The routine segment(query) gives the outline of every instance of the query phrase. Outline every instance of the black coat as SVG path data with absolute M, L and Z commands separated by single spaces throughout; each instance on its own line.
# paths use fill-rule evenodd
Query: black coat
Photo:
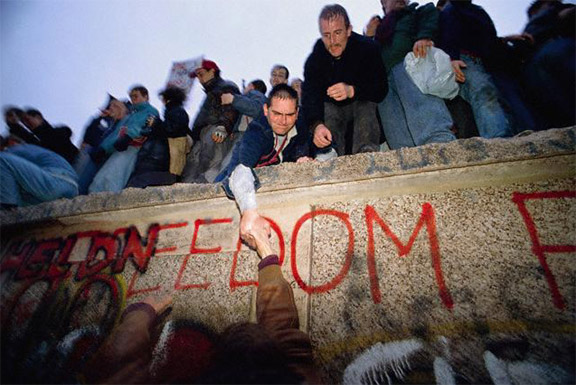
M 332 103 L 338 106 L 349 104 L 356 100 L 367 101 L 378 103 L 382 101 L 388 92 L 388 85 L 385 67 L 381 57 L 379 45 L 371 40 L 353 32 L 348 40 L 345 50 L 339 59 L 334 58 L 325 47 L 321 39 L 317 41 L 305 64 L 302 103 L 302 109 L 306 123 L 310 128 L 314 128 L 317 124 L 324 122 L 324 102 Z M 354 86 L 355 92 L 354 98 L 338 102 L 327 96 L 327 88 L 339 82 Z

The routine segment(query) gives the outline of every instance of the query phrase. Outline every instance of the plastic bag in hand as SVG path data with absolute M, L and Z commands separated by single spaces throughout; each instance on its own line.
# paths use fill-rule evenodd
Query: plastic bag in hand
M 422 93 L 434 95 L 444 99 L 452 99 L 458 95 L 459 89 L 452 67 L 450 57 L 442 50 L 434 47 L 430 47 L 425 58 L 416 58 L 413 52 L 408 53 L 404 60 L 405 69 L 412 80 Z

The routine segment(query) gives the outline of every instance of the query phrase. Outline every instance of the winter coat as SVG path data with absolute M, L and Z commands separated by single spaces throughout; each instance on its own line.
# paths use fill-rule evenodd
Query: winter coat
M 302 87 L 302 111 L 307 125 L 311 130 L 324 121 L 324 103 L 326 102 L 341 106 L 349 104 L 357 100 L 379 103 L 383 100 L 387 93 L 388 87 L 385 68 L 380 56 L 379 47 L 374 41 L 353 32 L 348 40 L 346 47 L 340 58 L 336 59 L 329 52 L 320 38 L 316 43 L 312 52 L 306 61 L 304 69 L 305 80 Z M 341 101 L 336 101 L 328 96 L 326 91 L 330 86 L 342 82 L 354 86 L 355 93 L 354 98 Z
M 240 94 L 238 87 L 233 82 L 227 81 L 217 76 L 204 85 L 204 89 L 206 96 L 198 114 L 191 128 L 192 132 L 192 138 L 196 141 L 200 139 L 202 130 L 207 126 L 223 126 L 229 134 L 232 132 L 239 115 L 232 105 L 222 105 L 220 96 L 224 93 Z

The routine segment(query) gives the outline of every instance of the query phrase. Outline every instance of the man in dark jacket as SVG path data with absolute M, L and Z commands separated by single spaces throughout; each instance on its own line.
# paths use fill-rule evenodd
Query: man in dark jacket
M 319 25 L 322 38 L 317 41 L 310 56 L 305 63 L 302 106 L 305 119 L 313 135 L 314 144 L 325 153 L 331 147 L 340 155 L 352 153 L 379 151 L 380 131 L 376 115 L 377 103 L 383 100 L 387 92 L 386 72 L 376 44 L 368 39 L 353 32 L 346 10 L 341 5 L 328 5 L 322 10 L 319 17 Z M 353 124 L 352 143 L 346 143 L 347 127 Z
M 298 96 L 296 90 L 285 84 L 280 84 L 273 88 L 264 107 L 265 120 L 253 120 L 239 143 L 234 149 L 230 162 L 215 180 L 215 182 L 223 182 L 223 187 L 229 197 L 235 199 L 242 215 L 241 226 L 241 236 L 246 236 L 253 228 L 268 228 L 267 222 L 257 212 L 255 191 L 259 186 L 259 182 L 252 169 L 258 167 L 278 164 L 282 162 L 301 162 L 311 160 L 309 156 L 309 131 L 297 123 L 298 117 Z M 250 239 L 245 240 L 250 243 Z
M 231 135 L 239 114 L 231 105 L 221 105 L 221 95 L 225 93 L 240 94 L 239 89 L 234 83 L 221 78 L 219 68 L 215 62 L 204 59 L 193 75 L 198 78 L 204 89 L 206 96 L 198 114 L 192 126 L 192 137 L 194 144 L 182 176 L 182 181 L 190 183 L 211 183 L 217 175 L 220 169 L 222 162 L 233 145 Z
M 71 141 L 72 132 L 70 128 L 66 126 L 54 127 L 46 121 L 40 111 L 33 109 L 28 109 L 23 118 L 24 123 L 34 134 L 40 141 L 40 146 L 55 152 L 64 158 L 72 165 L 74 164 L 79 150 Z

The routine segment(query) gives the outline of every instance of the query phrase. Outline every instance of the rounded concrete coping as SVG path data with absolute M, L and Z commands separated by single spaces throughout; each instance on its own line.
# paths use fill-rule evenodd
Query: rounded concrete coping
M 439 143 L 384 152 L 359 154 L 339 157 L 327 162 L 289 163 L 257 169 L 257 173 L 262 183 L 262 187 L 259 191 L 278 191 L 314 185 L 333 184 L 447 169 L 571 154 L 576 153 L 576 127 L 552 129 L 520 137 L 491 139 L 477 138 L 463 139 L 448 143 Z M 225 196 L 220 184 L 192 184 L 181 183 L 170 186 L 152 187 L 144 189 L 128 188 L 119 193 L 100 193 L 53 201 L 33 206 L 19 208 L 0 212 L 0 225 L 5 226 L 53 220 L 59 218 L 92 213 L 170 204 L 208 199 Z

